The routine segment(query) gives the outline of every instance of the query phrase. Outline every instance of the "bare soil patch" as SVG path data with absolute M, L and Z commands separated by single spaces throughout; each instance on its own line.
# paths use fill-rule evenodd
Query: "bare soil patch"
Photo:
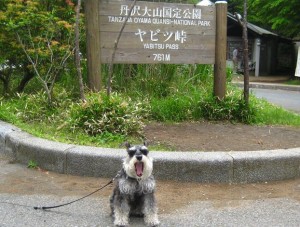
M 146 126 L 144 130 L 145 135 L 150 144 L 161 144 L 170 148 L 175 151 L 250 151 L 263 150 L 284 149 L 300 147 L 300 127 L 280 126 L 261 126 L 240 124 L 240 123 L 235 124 L 228 122 L 205 122 L 188 122 L 172 124 L 151 123 Z

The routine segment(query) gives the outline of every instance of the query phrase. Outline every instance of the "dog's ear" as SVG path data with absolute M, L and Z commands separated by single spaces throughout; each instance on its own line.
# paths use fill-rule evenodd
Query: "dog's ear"
M 127 140 L 124 144 L 127 149 L 129 149 L 131 146 L 129 142 Z

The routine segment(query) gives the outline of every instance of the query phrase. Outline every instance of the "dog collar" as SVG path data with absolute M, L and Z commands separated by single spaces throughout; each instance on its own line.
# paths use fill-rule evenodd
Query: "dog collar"
M 139 179 L 132 177 L 130 177 L 126 172 L 123 167 L 122 170 L 120 172 L 119 176 L 121 177 L 123 175 L 126 177 L 124 178 L 135 181 L 140 181 L 141 179 L 142 178 L 137 178 Z

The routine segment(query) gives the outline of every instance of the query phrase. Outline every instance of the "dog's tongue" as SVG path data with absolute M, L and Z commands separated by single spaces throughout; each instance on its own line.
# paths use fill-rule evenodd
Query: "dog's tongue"
M 141 162 L 137 162 L 135 165 L 136 172 L 137 176 L 141 177 L 143 173 L 143 163 Z

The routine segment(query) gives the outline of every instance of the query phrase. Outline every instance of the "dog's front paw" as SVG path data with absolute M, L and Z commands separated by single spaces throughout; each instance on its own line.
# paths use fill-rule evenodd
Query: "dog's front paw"
M 128 226 L 128 223 L 118 222 L 119 223 L 115 222 L 114 221 L 114 225 L 118 227 L 124 227 Z
M 114 223 L 114 225 L 120 227 L 124 227 L 129 226 L 128 220 L 115 220 Z
M 158 219 L 157 215 L 154 215 L 150 217 L 149 216 L 145 218 L 145 222 L 147 226 L 149 226 L 154 227 L 159 226 L 160 223 Z
M 147 226 L 154 227 L 155 227 L 159 226 L 160 222 L 158 220 L 147 224 Z

